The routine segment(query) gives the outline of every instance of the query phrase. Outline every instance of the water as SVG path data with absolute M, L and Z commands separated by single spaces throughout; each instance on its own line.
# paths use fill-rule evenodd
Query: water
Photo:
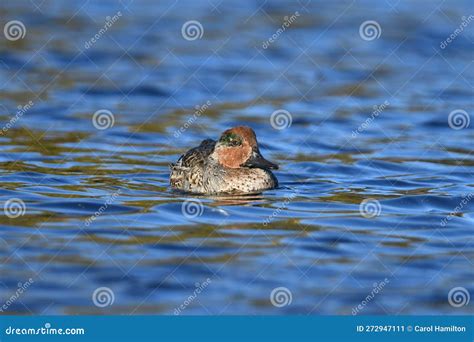
M 454 110 L 465 110 L 473 121 L 472 22 L 444 48 L 439 47 L 472 12 L 469 2 L 416 1 L 386 4 L 378 1 L 311 2 L 249 1 L 202 2 L 144 1 L 100 2 L 14 1 L 0 4 L 1 23 L 19 19 L 26 27 L 26 37 L 15 41 L 0 39 L 0 124 L 7 129 L 0 139 L 0 204 L 19 198 L 27 207 L 20 217 L 0 216 L 0 303 L 9 303 L 6 312 L 24 314 L 370 314 L 472 314 L 472 304 L 456 308 L 447 301 L 450 289 L 461 286 L 473 294 L 473 256 L 474 188 L 473 124 L 458 130 L 450 128 L 447 115 Z M 280 164 L 280 188 L 250 197 L 195 197 L 171 192 L 168 187 L 168 164 L 205 138 L 216 138 L 224 129 L 243 124 L 255 128 L 265 157 Z M 180 34 L 183 23 L 197 19 L 203 26 L 203 38 L 188 41 Z M 114 126 L 100 131 L 93 126 L 93 114 L 99 110 L 109 110 L 114 116 Z M 270 115 L 279 108 L 291 113 L 291 126 L 281 130 L 272 128 Z M 364 41 L 359 34 L 360 24 L 373 19 L 380 25 L 380 37 Z M 271 293 L 277 287 L 286 287 L 282 307 L 272 306 Z M 93 292 L 102 287 L 109 288 L 102 299 L 108 306 L 94 305 Z M 19 282 L 22 286 L 32 278 L 27 290 L 12 301 Z M 119 18 L 101 34 L 106 18 Z M 371 212 L 360 214 L 361 203 L 365 199 Z M 289 28 L 278 32 L 285 18 L 292 21 Z M 25 112 L 17 115 L 17 107 L 31 103 Z M 184 203 L 197 211 L 183 214 Z

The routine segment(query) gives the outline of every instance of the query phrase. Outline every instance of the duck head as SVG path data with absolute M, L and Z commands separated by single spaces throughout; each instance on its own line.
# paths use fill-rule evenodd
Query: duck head
M 243 126 L 239 126 L 227 130 L 223 133 L 214 148 L 213 155 L 220 165 L 229 168 L 239 168 L 243 167 L 267 169 L 278 169 L 279 166 L 265 159 L 260 153 L 255 133 L 250 127 Z

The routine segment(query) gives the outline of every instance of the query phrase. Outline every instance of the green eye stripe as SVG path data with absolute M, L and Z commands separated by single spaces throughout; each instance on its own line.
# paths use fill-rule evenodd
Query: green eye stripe
M 236 134 L 232 133 L 228 133 L 221 138 L 221 140 L 225 145 L 236 146 L 240 145 L 242 142 L 242 140 L 240 136 Z

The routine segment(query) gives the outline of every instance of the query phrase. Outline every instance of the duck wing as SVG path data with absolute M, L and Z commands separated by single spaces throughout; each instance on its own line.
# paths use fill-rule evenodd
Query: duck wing
M 198 167 L 203 165 L 211 153 L 213 152 L 216 141 L 211 139 L 207 139 L 202 141 L 200 145 L 187 151 L 187 152 L 180 157 L 176 164 L 171 164 L 172 168 L 175 167 L 184 169 L 189 168 Z
M 182 167 L 193 167 L 202 166 L 206 161 L 210 154 L 213 152 L 216 141 L 211 139 L 203 140 L 199 146 L 191 149 L 181 156 L 177 163 L 179 165 Z
M 191 190 L 196 187 L 201 187 L 203 183 L 204 171 L 204 167 L 209 155 L 213 152 L 216 141 L 211 139 L 203 140 L 200 145 L 191 149 L 181 156 L 175 164 L 171 164 L 170 167 L 171 171 L 170 180 L 171 185 L 176 188 L 187 191 Z

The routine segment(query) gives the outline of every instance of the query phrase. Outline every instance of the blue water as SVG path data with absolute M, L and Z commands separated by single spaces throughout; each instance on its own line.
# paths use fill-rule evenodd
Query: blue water
M 458 286 L 474 294 L 474 196 L 473 20 L 444 49 L 440 46 L 473 13 L 470 1 L 343 1 L 339 2 L 293 1 L 80 1 L 3 1 L 0 5 L 0 25 L 16 19 L 25 24 L 25 37 L 13 41 L 0 34 L 0 128 L 8 128 L 0 138 L 0 203 L 5 210 L 0 217 L 0 309 L 11 314 L 350 314 L 361 304 L 357 314 L 472 314 L 472 303 L 457 307 L 448 301 L 448 292 Z M 264 155 L 281 166 L 276 173 L 281 187 L 258 195 L 235 197 L 200 197 L 174 193 L 168 188 L 169 164 L 205 138 L 217 138 L 223 130 L 236 125 L 250 125 L 256 132 Z M 184 40 L 181 28 L 190 19 L 202 24 L 202 38 Z M 101 130 L 94 127 L 93 114 L 102 109 L 113 114 L 114 126 Z M 363 40 L 358 29 L 368 19 L 379 23 L 379 38 Z M 278 130 L 272 126 L 271 114 L 280 109 L 292 120 Z M 471 122 L 451 129 L 449 114 L 455 110 Z M 94 304 L 94 291 L 106 287 L 109 300 L 104 307 Z M 272 290 L 285 287 L 284 306 L 272 305 Z M 13 199 L 24 202 L 16 218 L 9 209 Z M 107 15 L 118 19 L 102 34 Z M 25 282 L 31 283 L 18 297 L 10 300 Z M 374 210 L 367 215 L 362 209 L 366 199 Z M 22 115 L 16 107 L 33 103 Z M 293 21 L 282 31 L 283 22 Z M 185 212 L 193 204 L 196 212 Z M 97 34 L 96 42 L 85 46 Z

